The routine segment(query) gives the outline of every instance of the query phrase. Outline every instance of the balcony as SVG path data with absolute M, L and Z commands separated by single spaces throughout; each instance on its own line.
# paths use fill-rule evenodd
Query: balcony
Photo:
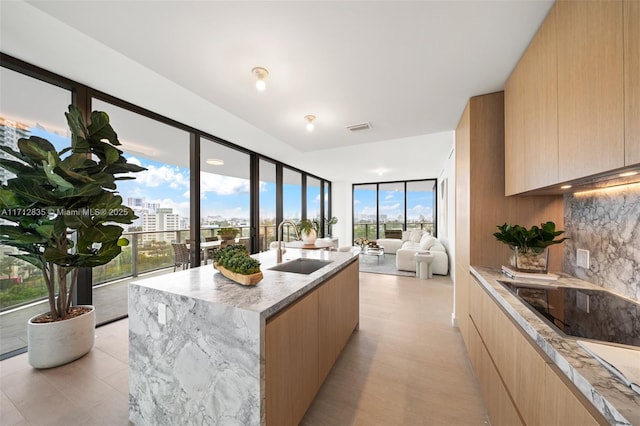
M 98 325 L 125 317 L 128 310 L 127 301 L 128 283 L 136 279 L 173 273 L 174 265 L 174 257 L 171 242 L 184 242 L 191 238 L 190 229 L 182 229 L 173 231 L 127 232 L 122 235 L 130 241 L 119 256 L 106 265 L 93 268 L 93 303 L 96 307 L 97 321 Z M 0 275 L 0 290 L 0 359 L 25 351 L 26 345 L 26 322 L 33 316 L 47 311 L 46 289 L 38 271 L 34 267 L 5 255 L 4 260 L 11 259 Z M 275 241 L 275 225 L 260 225 L 259 230 L 260 251 L 267 250 L 271 241 Z M 250 228 L 239 226 L 240 231 L 236 243 L 249 243 Z M 208 237 L 215 236 L 216 228 L 201 228 L 200 233 L 201 241 Z M 289 240 L 294 234 L 285 228 L 285 240 Z M 13 249 L 1 246 L 6 255 Z

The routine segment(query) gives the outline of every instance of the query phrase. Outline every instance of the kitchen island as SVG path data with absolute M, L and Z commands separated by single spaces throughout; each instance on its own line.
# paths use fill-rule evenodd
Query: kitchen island
M 470 354 L 477 376 L 480 369 L 485 379 L 484 385 L 503 392 L 502 401 L 510 400 L 514 405 L 504 404 L 494 408 L 495 417 L 510 418 L 515 425 L 522 418 L 525 424 L 581 424 L 640 425 L 640 396 L 613 375 L 578 344 L 579 338 L 571 337 L 559 332 L 537 314 L 527 307 L 523 300 L 500 283 L 529 283 L 539 288 L 557 286 L 589 290 L 604 290 L 595 285 L 564 274 L 556 281 L 545 282 L 540 280 L 510 279 L 495 268 L 471 267 L 471 274 L 474 279 L 470 291 L 470 298 L 474 301 L 470 311 L 473 341 Z M 626 350 L 631 360 L 640 359 L 638 348 L 632 346 L 616 345 Z M 631 319 L 630 329 L 636 336 L 640 329 L 636 319 Z M 607 329 L 615 330 L 609 323 Z M 615 310 L 613 305 L 606 309 Z M 489 400 L 490 413 L 492 404 Z
M 276 263 L 276 250 L 251 256 L 260 261 L 264 279 L 255 286 L 242 286 L 224 277 L 209 265 L 129 283 L 129 369 L 130 419 L 134 424 L 220 424 L 229 425 L 298 424 L 356 325 L 359 317 L 358 258 L 352 253 L 287 249 L 282 262 L 303 257 L 331 262 L 309 275 L 270 270 Z

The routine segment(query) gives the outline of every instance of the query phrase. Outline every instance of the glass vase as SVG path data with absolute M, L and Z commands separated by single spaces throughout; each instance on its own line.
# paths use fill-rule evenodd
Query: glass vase
M 516 246 L 517 247 L 511 247 L 510 264 L 512 268 L 519 272 L 534 273 L 548 273 L 548 255 L 549 251 L 548 248 L 540 249 L 542 248 L 530 248 L 522 249 Z

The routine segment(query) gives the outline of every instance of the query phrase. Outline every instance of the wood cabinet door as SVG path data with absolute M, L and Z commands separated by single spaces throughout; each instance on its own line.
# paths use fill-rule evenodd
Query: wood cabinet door
M 505 195 L 511 195 L 551 185 L 558 182 L 558 164 L 557 55 L 556 8 L 553 7 L 515 68 L 505 86 Z
M 303 417 L 314 397 L 318 388 L 318 292 L 314 291 L 269 321 L 266 326 L 265 370 L 266 378 L 266 416 L 268 425 L 297 425 Z
M 622 0 L 575 1 L 561 0 L 556 4 L 558 49 L 558 123 L 559 145 L 559 181 L 565 181 L 619 168 L 624 165 L 624 111 L 623 82 L 623 16 Z
M 623 5 L 624 27 L 624 72 L 625 94 L 625 165 L 631 165 L 640 163 L 640 0 L 625 0 Z
M 598 413 L 593 412 L 595 408 L 591 410 L 587 408 L 586 404 L 591 404 L 587 401 L 581 401 L 582 397 L 576 395 L 572 389 L 567 386 L 561 378 L 562 372 L 547 364 L 545 372 L 545 382 L 544 407 L 541 411 L 543 416 L 542 424 L 549 425 L 577 425 L 586 426 L 603 424 L 608 424 L 604 418 Z
M 337 276 L 337 284 L 336 288 L 337 302 L 337 325 L 336 336 L 338 348 L 336 358 L 345 346 L 354 330 L 357 326 L 359 322 L 359 281 L 358 260 L 349 266 Z
M 331 369 L 336 359 L 339 352 L 337 338 L 338 317 L 337 312 L 337 280 L 333 278 L 323 284 L 318 290 L 318 308 L 319 322 L 318 326 L 319 350 L 319 364 L 318 368 L 319 384 L 323 383 Z

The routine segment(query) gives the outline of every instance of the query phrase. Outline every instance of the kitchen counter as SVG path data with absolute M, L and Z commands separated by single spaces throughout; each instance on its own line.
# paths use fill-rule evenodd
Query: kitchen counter
M 260 261 L 264 279 L 255 286 L 242 286 L 226 278 L 209 265 L 194 268 L 162 276 L 131 282 L 129 286 L 129 358 L 130 420 L 135 424 L 231 424 L 254 425 L 264 424 L 265 376 L 265 326 L 269 318 L 288 307 L 357 260 L 353 253 L 288 249 L 283 256 L 283 262 L 301 257 L 333 261 L 309 275 L 268 270 L 276 264 L 276 251 L 272 250 L 251 256 Z
M 616 378 L 595 359 L 584 351 L 577 343 L 577 338 L 563 336 L 534 313 L 518 298 L 501 285 L 497 280 L 522 283 L 531 282 L 539 286 L 546 283 L 539 280 L 529 281 L 525 279 L 512 280 L 504 275 L 497 269 L 478 267 L 471 267 L 471 273 L 503 309 L 540 348 L 578 389 L 611 424 L 624 425 L 640 425 L 640 396 Z M 558 285 L 570 287 L 602 290 L 602 288 L 581 280 L 562 274 L 558 281 L 549 282 L 550 285 Z

